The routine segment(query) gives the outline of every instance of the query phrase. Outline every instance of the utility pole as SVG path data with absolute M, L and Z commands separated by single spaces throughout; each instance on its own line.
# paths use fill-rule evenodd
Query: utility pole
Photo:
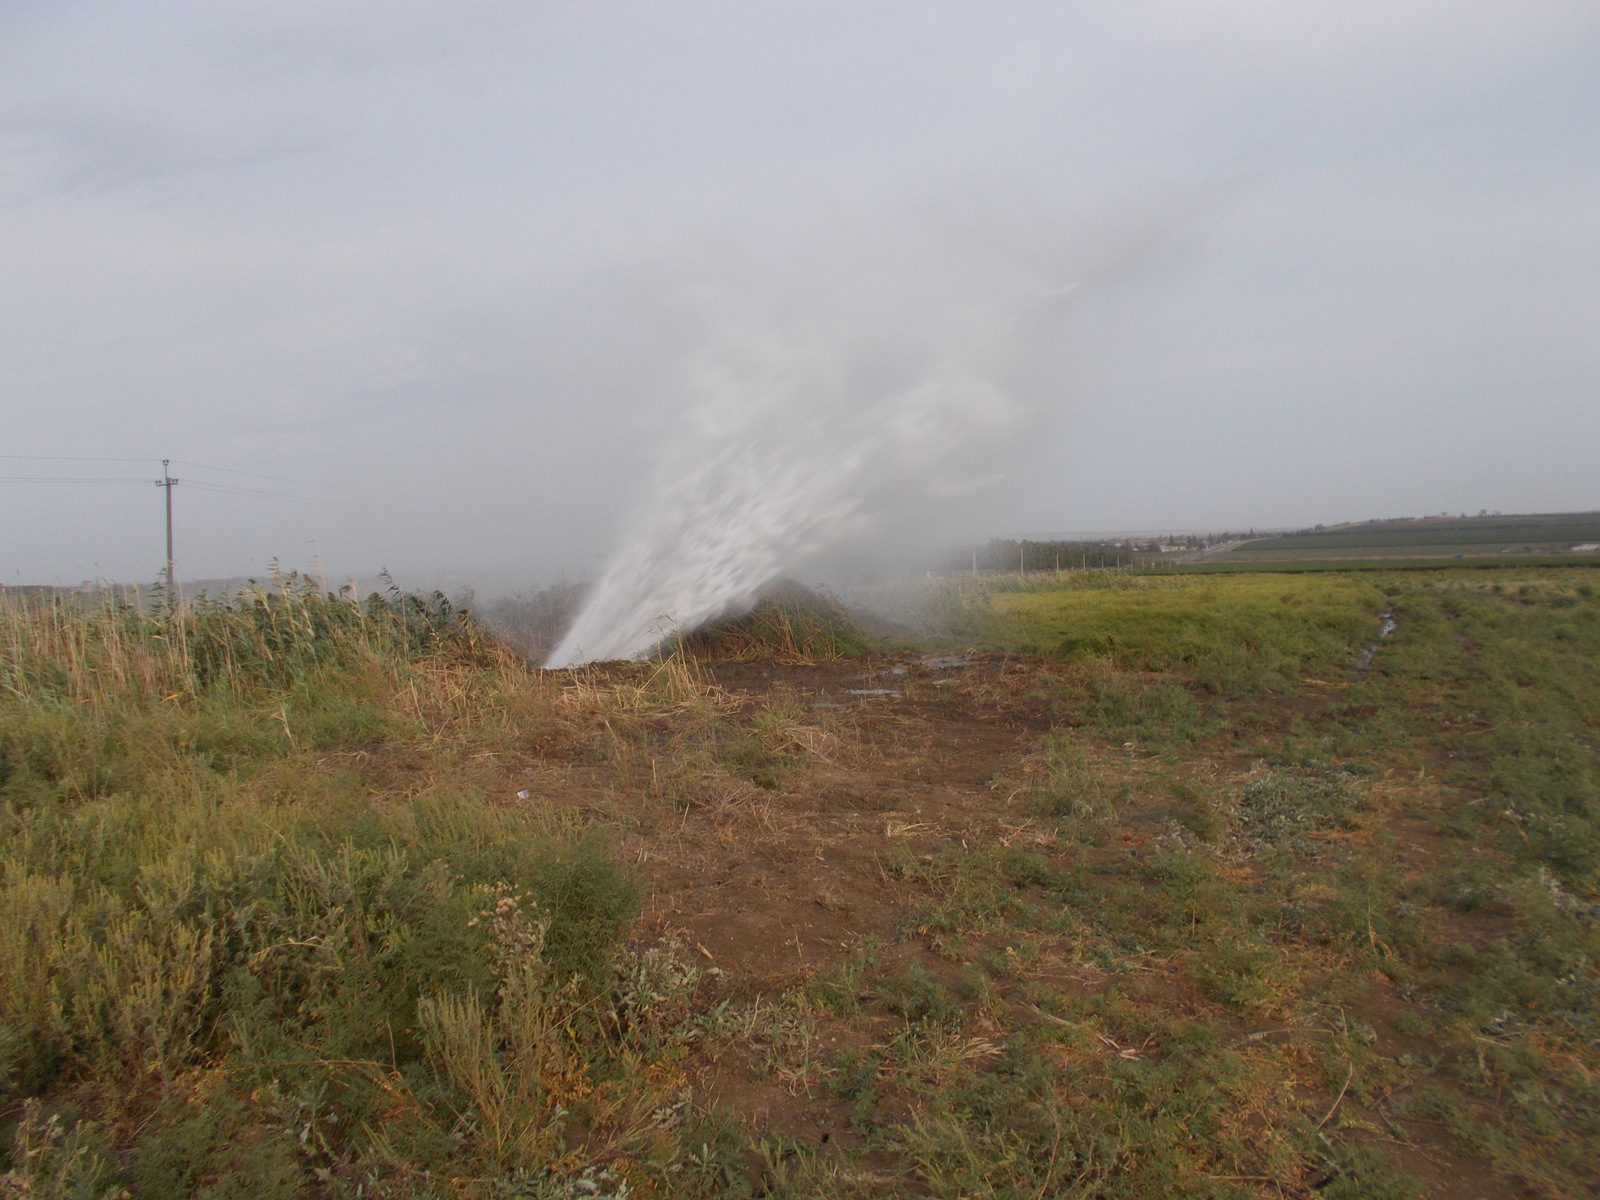
M 166 548 L 166 579 L 169 605 L 177 603 L 177 587 L 175 577 L 173 534 L 173 487 L 181 481 L 170 476 L 170 459 L 163 459 L 163 479 L 156 481 L 156 486 L 165 488 Z

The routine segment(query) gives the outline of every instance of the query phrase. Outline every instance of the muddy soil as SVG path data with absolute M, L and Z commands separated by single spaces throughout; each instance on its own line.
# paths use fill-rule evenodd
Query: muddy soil
M 1063 685 L 1068 669 L 1045 660 L 991 655 L 908 657 L 789 666 L 773 662 L 707 664 L 709 682 L 752 705 L 776 693 L 836 732 L 774 787 L 738 786 L 669 809 L 657 798 L 619 796 L 615 768 L 576 760 L 541 767 L 529 801 L 593 805 L 623 829 L 623 852 L 646 880 L 646 934 L 674 931 L 715 974 L 718 996 L 749 1004 L 825 975 L 863 947 L 871 946 L 878 976 L 916 964 L 934 979 L 956 987 L 967 962 L 1004 942 L 968 938 L 959 957 L 917 926 L 917 912 L 930 899 L 927 886 L 889 863 L 930 862 L 951 848 L 1046 844 L 1048 823 L 1033 815 L 1030 784 L 1045 735 L 1083 724 Z M 1180 814 L 1169 785 L 1174 776 L 1234 777 L 1252 769 L 1251 755 L 1236 744 L 1235 721 L 1257 730 L 1350 718 L 1347 680 L 1313 681 L 1298 695 L 1213 698 L 1224 720 L 1218 735 L 1175 759 L 1081 738 L 1098 769 L 1128 782 L 1114 842 L 1093 855 L 1108 879 L 1127 876 L 1128 863 L 1152 851 Z M 690 1070 L 700 1100 L 732 1109 L 751 1131 L 800 1137 L 853 1154 L 864 1151 L 844 1102 L 818 1087 L 758 1070 L 738 1052 Z M 1306 1087 L 1307 1109 L 1349 1106 L 1437 1197 L 1511 1197 L 1517 1194 L 1456 1153 L 1438 1130 Z M 1199 999 L 1171 956 L 1142 967 L 1147 995 L 1169 991 L 1172 1005 L 1204 1014 L 1241 1045 L 1263 1034 Z M 1042 982 L 1061 994 L 1094 992 L 1110 985 L 1104 972 L 1077 962 L 998 984 L 999 995 L 1021 1014 L 1039 1012 L 1026 1001 L 1025 986 Z M 1398 1016 L 1411 1005 L 1385 980 L 1370 982 L 1369 1020 L 1385 1052 L 1416 1055 L 1427 1049 L 1399 1030 Z M 889 1032 L 896 1019 L 864 1013 L 847 1021 L 824 1018 L 817 1027 L 819 1060 Z M 1397 815 L 1394 824 L 1426 855 L 1432 834 L 1421 822 Z M 967 1033 L 1003 1040 L 1004 1028 L 979 1022 Z M 1027 901 L 1038 910 L 1062 906 L 1034 892 Z M 1493 936 L 1493 921 L 1462 935 Z

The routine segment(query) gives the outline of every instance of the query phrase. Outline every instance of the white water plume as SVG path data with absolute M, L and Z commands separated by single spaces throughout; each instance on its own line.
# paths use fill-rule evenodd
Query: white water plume
M 890 254 L 869 271 L 856 261 L 832 283 L 807 291 L 799 306 L 721 303 L 714 335 L 683 364 L 682 413 L 663 443 L 649 493 L 568 633 L 547 660 L 551 668 L 646 655 L 666 637 L 749 605 L 763 586 L 833 546 L 947 505 L 995 480 L 997 451 L 1019 430 L 1026 411 L 1016 370 L 1044 312 L 1057 308 L 1069 289 L 1043 287 L 1014 273 L 994 272 L 986 259 L 959 270 L 929 268 L 925 257 Z

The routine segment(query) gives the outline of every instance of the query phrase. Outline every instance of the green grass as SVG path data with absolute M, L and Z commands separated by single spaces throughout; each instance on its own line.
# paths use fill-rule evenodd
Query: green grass
M 659 987 L 628 982 L 664 968 L 626 948 L 639 891 L 602 836 L 540 811 L 495 805 L 453 760 L 450 723 L 467 721 L 466 741 L 492 744 L 501 711 L 544 701 L 537 683 L 445 605 L 400 597 L 357 605 L 292 587 L 181 611 L 7 603 L 0 621 L 0 1106 L 9 1156 L 6 1195 L 98 1195 L 126 1187 L 141 1195 L 303 1195 L 313 1178 L 342 1186 L 420 1171 L 511 1173 L 551 1167 L 572 1137 L 633 1139 L 628 1058 L 649 1042 Z M 444 772 L 432 785 L 396 800 L 325 755 L 423 741 Z
M 1351 1065 L 1327 1064 L 1330 1091 L 1347 1087 L 1394 1120 L 1440 1121 L 1455 1148 L 1536 1195 L 1583 1196 L 1600 1178 L 1596 1044 L 1600 1046 L 1599 940 L 1593 922 L 1600 885 L 1600 571 L 1542 571 L 1524 570 L 1296 577 L 1245 575 L 994 593 L 984 610 L 1004 648 L 1037 647 L 1077 665 L 1082 692 L 1112 663 L 1121 686 L 1205 688 L 1221 648 L 1247 644 L 1266 659 L 1250 682 L 1293 694 L 1308 674 L 1346 689 L 1317 725 L 1294 716 L 1266 726 L 1236 725 L 1239 747 L 1258 756 L 1255 768 L 1222 788 L 1210 777 L 1169 785 L 1172 832 L 1164 848 L 1131 861 L 1114 854 L 1127 835 L 1128 784 L 1115 804 L 1116 771 L 1086 751 L 1134 732 L 1081 704 L 1089 719 L 1050 745 L 1034 811 L 1063 820 L 1055 855 L 1036 856 L 1018 876 L 1044 892 L 1070 874 L 1093 900 L 1063 922 L 1077 958 L 1117 971 L 1150 955 L 1181 963 L 1199 994 L 1249 1020 L 1305 1029 L 1307 1015 L 1360 1010 L 1363 972 L 1375 972 L 1415 1003 L 1400 1025 L 1433 1049 L 1387 1058 L 1348 1025 L 1294 1050 L 1323 1061 L 1336 1046 Z M 1285 1122 L 1286 1147 L 1325 1163 L 1324 1195 L 1418 1195 L 1423 1185 L 1393 1173 L 1380 1150 Z M 981 1147 L 960 1158 L 975 1132 L 952 1117 L 940 1127 L 953 1189 L 976 1186 L 976 1163 L 987 1156 L 1018 1172 L 1039 1162 L 1040 1143 L 997 1141 L 991 1118 Z M 1395 609 L 1400 627 L 1366 674 L 1351 674 L 1351 653 L 1379 604 Z M 1163 1188 L 1201 1187 L 1180 1135 L 1139 1153 L 1139 1170 L 1166 1159 Z M 1430 820 L 1445 845 L 1414 854 L 1390 823 Z M 1171 737 L 1151 747 L 1175 763 L 1206 763 Z M 1276 1068 L 1266 1061 L 1241 1077 L 1263 1086 Z M 1271 1174 L 1260 1166 L 1202 1169 L 1209 1174 Z M 1399 779 L 1417 807 L 1395 808 Z M 1228 710 L 1208 701 L 1213 720 L 1232 724 Z M 1040 1186 L 1039 1176 L 1017 1174 L 1017 1189 Z M 1192 1080 L 1183 1093 L 1199 1104 L 1203 1085 Z M 1177 711 L 1153 723 L 1182 730 Z
M 1600 991 L 1597 987 L 1600 829 L 1600 570 L 1540 570 L 1523 562 L 1521 570 L 1151 577 L 1138 573 L 947 586 L 942 604 L 966 645 L 1056 659 L 1059 727 L 1041 740 L 1021 803 L 1040 826 L 1032 845 L 890 860 L 890 871 L 919 892 L 910 933 L 983 977 L 956 998 L 923 974 L 887 977 L 875 1005 L 907 1023 L 905 1059 L 841 1064 L 861 1125 L 929 1195 L 1254 1195 L 1281 1184 L 1339 1196 L 1422 1197 L 1447 1184 L 1397 1170 L 1389 1148 L 1427 1128 L 1476 1172 L 1533 1196 L 1582 1197 L 1600 1183 Z M 996 1024 L 1007 1032 L 996 1056 L 950 1062 L 961 1037 Z M 1384 608 L 1397 613 L 1400 627 L 1364 670 L 1356 666 Z M 1291 1078 L 1323 1093 L 1315 1107 L 1286 1102 Z M 1364 1022 L 1378 991 L 1392 1010 Z M 1066 994 L 1044 979 L 1077 978 Z
M 1600 571 L 1522 564 L 1515 570 L 1188 574 L 1120 573 L 940 586 L 915 621 L 953 644 L 998 652 L 954 692 L 928 697 L 1026 750 L 989 781 L 978 822 L 934 841 L 931 815 L 872 859 L 870 880 L 899 902 L 882 935 L 784 978 L 723 978 L 683 934 L 637 922 L 644 884 L 616 848 L 657 810 L 674 830 L 691 814 L 785 804 L 819 772 L 894 755 L 915 710 L 862 709 L 859 731 L 789 687 L 746 698 L 718 689 L 691 657 L 558 678 L 531 671 L 443 602 L 392 596 L 355 605 L 299 586 L 180 611 L 0 603 L 0 1196 L 735 1197 L 1419 1197 L 1471 1190 L 1576 1199 L 1600 1182 Z M 507 767 L 559 751 L 587 791 L 569 806 L 515 804 Z M 834 1140 L 764 1126 L 759 1106 L 775 1094 L 837 1113 Z M 826 657 L 803 625 L 747 629 L 731 655 Z M 1362 668 L 1385 609 L 1400 623 Z M 707 1098 L 711 1077 L 731 1081 L 732 1109 Z
M 1120 672 L 1166 673 L 1211 692 L 1288 686 L 1304 673 L 1339 669 L 1358 645 L 1375 637 L 1384 597 L 1380 588 L 1360 579 L 1321 580 L 1256 574 L 1213 582 L 1139 573 L 1079 573 L 1064 582 L 1052 579 L 997 581 L 983 588 L 949 584 L 976 644 L 1015 652 L 1041 654 L 1068 661 L 1102 660 Z M 1109 701 L 1128 709 L 1128 720 L 1137 726 L 1139 707 L 1182 705 L 1168 692 L 1168 699 Z M 1172 713 L 1156 711 L 1147 720 L 1165 721 Z M 1112 688 L 1125 690 L 1129 684 L 1120 680 Z

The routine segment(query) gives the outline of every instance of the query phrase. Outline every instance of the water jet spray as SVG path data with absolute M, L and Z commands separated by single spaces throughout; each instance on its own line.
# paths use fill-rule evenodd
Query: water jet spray
M 546 662 L 551 669 L 647 655 L 668 637 L 750 606 L 763 586 L 828 549 L 962 501 L 1004 476 L 994 461 L 1024 425 L 1041 333 L 1051 332 L 1073 287 L 1049 287 L 980 255 L 951 264 L 945 247 L 936 247 L 912 263 L 890 254 L 887 270 L 849 271 L 798 306 L 739 303 L 721 296 L 704 343 L 681 363 L 678 414 L 660 449 L 645 499 L 574 622 Z

